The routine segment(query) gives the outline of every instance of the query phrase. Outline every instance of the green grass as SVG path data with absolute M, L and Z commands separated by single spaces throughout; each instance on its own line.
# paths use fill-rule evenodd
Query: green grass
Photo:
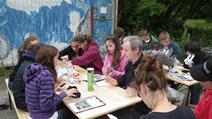
M 0 77 L 9 77 L 10 74 L 13 69 L 13 67 L 1 67 L 0 70 Z

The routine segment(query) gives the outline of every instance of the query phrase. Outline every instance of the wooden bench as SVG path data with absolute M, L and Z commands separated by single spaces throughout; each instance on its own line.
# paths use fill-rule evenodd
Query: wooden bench
M 27 112 L 25 112 L 17 108 L 15 102 L 13 94 L 8 87 L 8 83 L 9 79 L 5 79 L 5 81 L 8 91 L 11 101 L 12 102 L 16 112 L 18 119 L 30 119 L 29 113 Z

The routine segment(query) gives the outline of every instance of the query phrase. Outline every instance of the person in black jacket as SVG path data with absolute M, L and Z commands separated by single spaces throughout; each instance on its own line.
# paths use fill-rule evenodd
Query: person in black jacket
M 126 89 L 126 92 L 128 96 L 138 96 L 137 90 L 134 88 L 135 82 L 135 71 L 137 67 L 138 67 L 142 60 L 143 55 L 142 52 L 142 42 L 139 38 L 138 36 L 128 36 L 123 39 L 124 43 L 123 44 L 123 50 L 125 54 L 129 61 L 127 65 L 125 70 L 125 74 L 121 77 L 119 79 L 115 79 L 111 77 L 107 76 L 105 80 L 110 84 L 116 86 L 118 86 L 124 89 Z M 149 112 L 149 108 L 142 102 L 136 104 L 113 113 L 113 114 L 119 118 L 125 119 L 132 118 L 136 118 L 140 117 L 141 114 L 146 114 Z
M 14 75 L 13 89 L 12 93 L 13 92 L 16 105 L 17 108 L 23 110 L 23 111 L 27 111 L 27 104 L 25 102 L 25 85 L 23 81 L 23 74 L 25 70 L 25 68 L 29 66 L 31 64 L 35 62 L 36 56 L 37 51 L 41 48 L 42 44 L 36 44 L 32 46 L 31 47 L 29 50 L 22 54 L 22 60 L 23 60 L 18 69 L 15 76 Z
M 11 73 L 9 77 L 9 85 L 8 85 L 10 90 L 13 91 L 13 86 L 14 78 L 17 72 L 17 71 L 24 60 L 24 57 L 22 57 L 22 54 L 26 52 L 35 44 L 39 43 L 39 41 L 37 37 L 33 36 L 30 36 L 26 38 L 23 44 L 18 50 L 18 62 Z
M 135 75 L 134 71 L 140 63 L 142 59 L 142 41 L 136 36 L 128 36 L 123 39 L 124 41 L 123 46 L 123 50 L 125 54 L 129 61 L 125 69 L 125 74 L 121 77 L 119 79 L 115 79 L 111 77 L 106 77 L 106 81 L 112 85 L 116 85 L 122 87 L 120 88 L 126 89 L 130 86 L 134 79 Z
M 184 61 L 184 66 L 185 68 L 190 69 L 191 66 L 193 66 L 197 65 L 202 64 L 208 59 L 211 57 L 209 54 L 201 50 L 201 46 L 200 45 L 197 41 L 193 41 L 191 40 L 186 43 L 184 47 L 185 51 L 186 57 Z M 191 93 L 190 104 L 192 104 L 196 105 L 198 103 L 200 95 L 202 88 L 200 84 L 196 84 L 196 85 L 191 86 Z
M 79 43 L 77 42 L 72 41 L 70 45 L 61 51 L 59 53 L 59 58 L 58 56 L 59 60 L 67 60 L 65 61 L 71 60 L 76 57 L 79 56 L 81 56 L 83 52 L 83 50 L 79 47 Z

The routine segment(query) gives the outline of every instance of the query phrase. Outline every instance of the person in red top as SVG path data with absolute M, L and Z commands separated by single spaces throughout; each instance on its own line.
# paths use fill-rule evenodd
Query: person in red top
M 203 87 L 205 89 L 204 94 L 199 101 L 197 105 L 194 110 L 195 115 L 197 119 L 212 119 L 212 58 L 209 58 L 204 64 L 196 65 L 197 66 L 192 66 L 190 70 L 191 76 L 196 80 L 198 80 Z
M 94 68 L 94 73 L 97 74 L 102 74 L 103 61 L 102 60 L 100 53 L 98 44 L 93 40 L 92 39 L 90 36 L 86 35 L 78 34 L 80 35 L 78 35 L 73 38 L 73 42 L 77 42 L 79 43 L 79 47 L 83 50 L 83 54 L 82 55 L 78 57 L 73 59 L 71 62 L 72 64 L 82 66 L 80 67 L 86 68 L 90 67 Z

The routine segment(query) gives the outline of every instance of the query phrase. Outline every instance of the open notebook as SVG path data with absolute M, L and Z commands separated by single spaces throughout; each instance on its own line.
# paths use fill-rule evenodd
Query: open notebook
M 183 74 L 175 73 L 170 73 L 169 71 L 169 75 L 174 78 L 180 80 L 184 81 L 189 80 L 193 80 L 193 79 L 190 74 L 190 73 Z
M 94 95 L 91 96 L 90 96 L 83 98 L 74 100 L 68 103 L 68 105 L 72 110 L 73 111 L 76 113 L 78 113 L 88 110 L 99 107 L 104 106 L 105 104 L 104 102 Z

